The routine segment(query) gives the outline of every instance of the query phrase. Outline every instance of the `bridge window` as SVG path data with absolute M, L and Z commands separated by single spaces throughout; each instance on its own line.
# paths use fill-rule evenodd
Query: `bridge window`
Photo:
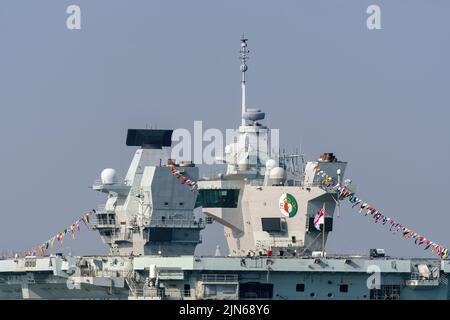
M 231 189 L 210 189 L 206 190 L 204 189 L 199 191 L 199 194 L 197 200 L 197 205 L 206 208 L 237 208 L 238 204 L 239 194 L 239 190 Z
M 159 242 L 172 241 L 172 231 L 171 229 L 163 228 L 150 228 L 149 231 L 149 240 Z

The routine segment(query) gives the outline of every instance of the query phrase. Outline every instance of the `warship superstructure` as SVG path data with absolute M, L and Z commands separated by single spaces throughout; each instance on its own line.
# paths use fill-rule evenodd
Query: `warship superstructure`
M 246 107 L 246 79 L 248 51 L 247 39 L 241 38 L 241 51 L 242 120 L 235 141 L 226 147 L 223 161 L 227 167 L 226 173 L 198 181 L 199 169 L 193 162 L 171 159 L 170 153 L 172 130 L 129 129 L 126 144 L 137 149 L 124 179 L 119 179 L 115 170 L 110 168 L 103 170 L 100 180 L 94 182 L 93 190 L 106 193 L 106 203 L 97 208 L 92 224 L 110 249 L 110 254 L 103 256 L 80 256 L 54 255 L 17 257 L 0 261 L 0 299 L 125 299 L 142 300 L 299 299 L 359 299 L 363 300 L 432 299 L 449 299 L 450 291 L 447 278 L 450 271 L 449 260 L 414 258 L 390 258 L 381 250 L 372 250 L 368 256 L 331 255 L 326 253 L 326 239 L 332 230 L 335 211 L 339 214 L 340 202 L 337 194 L 321 187 L 314 170 L 318 164 L 335 179 L 344 183 L 344 175 L 347 163 L 339 160 L 333 153 L 325 153 L 314 161 L 304 162 L 302 156 L 281 154 L 273 142 L 270 128 L 264 125 L 265 113 L 258 109 L 251 109 Z M 229 249 L 229 256 L 195 256 L 195 249 L 202 240 L 201 233 L 213 220 L 222 224 Z M 316 213 L 322 209 L 325 214 L 320 228 L 317 228 Z M 194 210 L 201 209 L 205 217 L 197 218 Z

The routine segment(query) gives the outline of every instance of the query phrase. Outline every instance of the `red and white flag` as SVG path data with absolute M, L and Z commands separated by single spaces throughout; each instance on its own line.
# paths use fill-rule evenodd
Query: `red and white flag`
M 325 210 L 323 208 L 319 210 L 314 219 L 314 225 L 317 230 L 321 231 L 321 225 L 325 224 L 324 223 L 325 214 Z

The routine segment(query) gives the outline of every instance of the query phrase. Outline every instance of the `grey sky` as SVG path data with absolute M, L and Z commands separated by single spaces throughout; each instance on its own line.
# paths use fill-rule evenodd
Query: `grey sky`
M 446 168 L 450 153 L 448 121 L 449 117 L 450 29 L 448 22 L 449 1 L 316 1 L 207 1 L 43 0 L 39 1 L 3 0 L 0 4 L 0 179 L 1 220 L 0 229 L 0 249 L 23 250 L 40 243 L 66 227 L 87 210 L 104 201 L 104 197 L 88 188 L 105 167 L 115 167 L 123 176 L 135 150 L 125 146 L 126 129 L 155 125 L 162 128 L 192 128 L 194 120 L 203 120 L 208 127 L 233 128 L 239 124 L 240 100 L 238 49 L 242 31 L 248 36 L 251 53 L 248 77 L 248 106 L 265 109 L 272 128 L 280 128 L 282 145 L 288 149 L 301 148 L 309 160 L 324 152 L 335 152 L 340 159 L 349 162 L 347 176 L 357 183 L 359 194 L 385 213 L 434 241 L 450 247 L 449 230 L 450 219 L 447 204 L 449 174 Z M 410 240 L 405 240 L 345 206 L 341 218 L 337 219 L 327 248 L 333 252 L 367 252 L 370 247 L 386 248 L 389 254 L 401 255 L 430 256 Z M 106 249 L 96 233 L 84 230 L 76 241 L 66 240 L 64 248 L 78 254 L 106 253 Z M 371 4 L 381 5 L 383 30 L 369 31 L 366 27 L 366 7 Z M 76 3 L 82 8 L 82 31 L 66 30 L 66 7 Z M 219 225 L 205 232 L 201 253 L 214 253 Z

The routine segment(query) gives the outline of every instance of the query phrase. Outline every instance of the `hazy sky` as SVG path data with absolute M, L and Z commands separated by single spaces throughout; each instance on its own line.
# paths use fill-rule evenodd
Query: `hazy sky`
M 333 152 L 341 159 L 349 162 L 347 176 L 357 184 L 359 195 L 390 216 L 436 242 L 449 246 L 450 211 L 447 206 L 450 148 L 448 123 L 449 119 L 450 29 L 448 18 L 450 2 L 445 0 L 341 1 L 237 1 L 63 0 L 1 0 L 0 5 L 0 180 L 1 219 L 0 228 L 0 250 L 24 250 L 39 244 L 70 224 L 84 212 L 105 200 L 105 196 L 88 189 L 104 167 L 114 167 L 124 176 L 135 149 L 125 146 L 126 130 L 153 125 L 159 128 L 192 128 L 194 120 L 203 120 L 207 127 L 226 129 L 238 126 L 240 110 L 239 38 L 245 31 L 251 51 L 248 76 L 248 105 L 266 110 L 271 128 L 280 128 L 282 146 L 292 150 L 300 146 L 307 159 L 313 159 L 323 152 Z M 367 253 L 369 248 L 384 248 L 393 255 L 434 256 L 399 235 L 392 235 L 387 228 L 372 222 L 345 205 L 328 244 L 328 251 L 336 253 Z M 84 229 L 76 241 L 66 240 L 63 249 L 78 254 L 107 253 L 98 234 Z M 82 11 L 82 30 L 67 30 L 66 9 L 69 4 L 78 4 Z M 371 3 L 381 6 L 382 29 L 370 31 L 366 26 L 366 9 Z M 218 225 L 204 232 L 201 253 L 213 254 L 217 239 Z

